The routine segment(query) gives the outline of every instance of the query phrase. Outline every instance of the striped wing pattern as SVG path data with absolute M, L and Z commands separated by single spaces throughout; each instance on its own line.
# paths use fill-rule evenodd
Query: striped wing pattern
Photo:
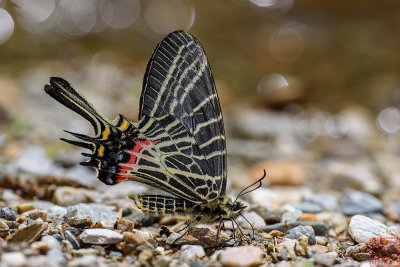
M 201 177 L 195 176 L 193 180 L 211 180 L 217 191 L 219 196 L 225 194 L 226 182 L 226 149 L 224 127 L 221 109 L 210 67 L 203 48 L 198 40 L 186 32 L 177 31 L 168 35 L 156 48 L 147 66 L 140 104 L 140 113 L 139 118 L 148 117 L 156 119 L 170 116 L 174 118 L 171 125 L 164 126 L 168 133 L 174 135 L 173 141 L 181 147 L 180 152 L 194 159 L 202 172 Z M 163 142 L 159 144 L 167 146 L 172 142 Z
M 81 115 L 91 123 L 95 129 L 96 137 L 91 137 L 74 133 L 70 133 L 85 142 L 62 139 L 72 144 L 91 149 L 93 154 L 82 153 L 91 159 L 81 164 L 94 167 L 98 170 L 98 179 L 107 184 L 114 184 L 126 180 L 131 180 L 144 183 L 161 189 L 179 198 L 185 199 L 191 203 L 207 203 L 225 194 L 226 180 L 226 153 L 223 120 L 220 106 L 210 68 L 205 53 L 199 42 L 191 35 L 182 31 L 178 31 L 170 34 L 157 46 L 147 66 L 140 103 L 139 121 L 133 124 L 121 115 L 114 122 L 110 122 L 97 112 L 87 100 L 72 88 L 70 84 L 61 78 L 51 78 L 50 85 L 45 85 L 45 91 L 59 102 Z

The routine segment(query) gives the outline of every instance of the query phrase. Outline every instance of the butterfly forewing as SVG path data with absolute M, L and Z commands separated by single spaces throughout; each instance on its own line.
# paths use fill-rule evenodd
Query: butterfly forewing
M 186 184 L 191 184 L 198 189 L 197 192 L 208 199 L 212 199 L 225 194 L 226 180 L 226 151 L 223 120 L 219 101 L 214 82 L 206 55 L 199 41 L 189 34 L 182 31 L 178 31 L 170 34 L 158 45 L 149 62 L 146 71 L 140 105 L 139 119 L 142 120 L 146 117 L 154 119 L 164 131 L 164 138 L 156 145 L 160 151 L 165 150 L 168 154 L 169 150 L 179 153 L 164 156 L 169 162 L 168 171 L 175 175 L 181 180 L 189 179 Z M 185 168 L 188 159 L 193 159 L 192 170 Z M 164 124 L 165 117 L 169 123 Z M 169 141 L 165 135 L 171 137 Z

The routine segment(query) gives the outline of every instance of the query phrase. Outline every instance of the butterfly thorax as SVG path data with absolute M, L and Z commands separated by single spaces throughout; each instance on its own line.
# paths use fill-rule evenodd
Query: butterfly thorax
M 188 211 L 193 213 L 193 215 L 199 216 L 199 222 L 217 222 L 224 219 L 229 219 L 237 217 L 239 214 L 245 207 L 239 200 L 234 202 L 229 198 L 225 196 L 216 199 L 206 204 L 200 204 L 196 206 L 192 210 Z

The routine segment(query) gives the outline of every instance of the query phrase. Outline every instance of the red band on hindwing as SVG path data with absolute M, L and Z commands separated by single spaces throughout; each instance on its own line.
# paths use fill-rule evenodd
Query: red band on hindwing
M 137 155 L 135 154 L 140 154 L 144 148 L 150 145 L 155 145 L 160 142 L 159 140 L 153 141 L 151 141 L 147 139 L 143 140 L 133 140 L 135 145 L 134 146 L 130 151 L 129 149 L 130 158 L 128 162 L 119 165 L 120 169 L 120 171 L 116 181 L 117 183 L 129 178 L 129 176 L 122 176 L 133 169 L 132 166 L 133 165 L 137 164 Z

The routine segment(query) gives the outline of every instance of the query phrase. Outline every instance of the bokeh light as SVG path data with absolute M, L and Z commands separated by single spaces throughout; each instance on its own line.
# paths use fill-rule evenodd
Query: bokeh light
M 4 9 L 1 9 L 0 7 L 0 45 L 6 42 L 10 39 L 13 34 L 14 30 L 14 21 L 10 14 Z
M 399 109 L 392 107 L 390 107 L 385 109 L 380 112 L 377 118 L 377 124 L 382 131 L 388 134 L 392 134 L 397 132 L 400 128 L 400 110 L 397 110 Z
M 127 28 L 133 25 L 138 18 L 140 13 L 140 4 L 139 0 L 118 0 L 120 1 L 101 0 L 99 6 L 99 14 L 102 21 L 106 24 L 115 29 Z
M 249 1 L 258 8 L 256 10 L 261 14 L 266 17 L 277 17 L 282 15 L 288 11 L 290 10 L 290 9 L 293 5 L 293 0 L 249 0 Z

